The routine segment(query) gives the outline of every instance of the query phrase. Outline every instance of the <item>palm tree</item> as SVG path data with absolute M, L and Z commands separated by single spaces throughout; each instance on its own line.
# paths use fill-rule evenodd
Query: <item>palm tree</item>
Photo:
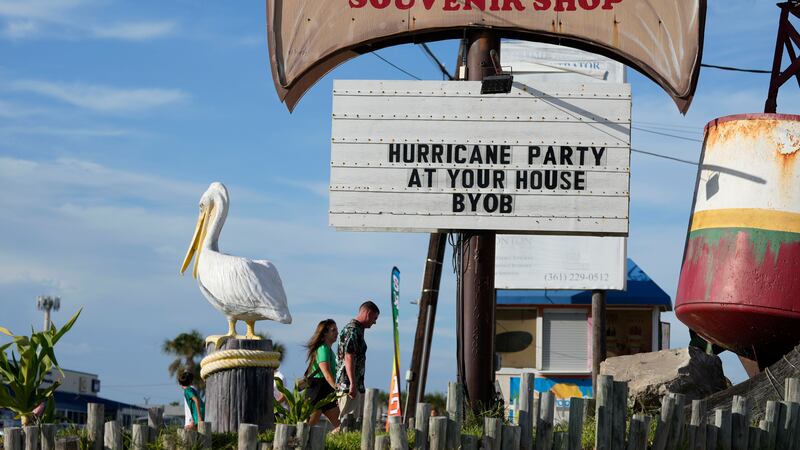
M 163 353 L 176 356 L 176 357 L 168 367 L 169 375 L 177 377 L 182 372 L 187 371 L 194 374 L 194 381 L 195 385 L 199 390 L 203 391 L 205 386 L 204 381 L 200 376 L 200 367 L 199 360 L 205 355 L 205 343 L 201 334 L 196 329 L 188 333 L 182 333 L 173 339 L 165 341 L 162 348 Z

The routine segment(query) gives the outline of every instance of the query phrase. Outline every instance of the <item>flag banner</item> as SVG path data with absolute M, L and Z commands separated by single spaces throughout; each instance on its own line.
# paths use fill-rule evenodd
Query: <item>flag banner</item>
M 394 266 L 391 276 L 391 301 L 393 325 L 394 352 L 393 365 L 389 395 L 388 416 L 402 416 L 401 403 L 400 378 L 399 374 L 400 364 L 399 319 L 399 313 L 398 309 L 399 295 L 400 271 Z M 387 431 L 389 422 L 387 420 Z

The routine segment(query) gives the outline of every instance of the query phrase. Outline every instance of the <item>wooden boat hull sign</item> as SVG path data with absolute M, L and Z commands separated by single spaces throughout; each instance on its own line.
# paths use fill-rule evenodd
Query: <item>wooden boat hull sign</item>
M 361 54 L 392 45 L 463 37 L 466 29 L 491 29 L 504 37 L 556 43 L 605 55 L 633 67 L 659 84 L 673 98 L 681 112 L 687 111 L 695 91 L 700 67 L 706 7 L 706 0 L 267 0 L 268 37 L 273 78 L 280 99 L 292 110 L 304 93 L 324 75 L 338 65 Z

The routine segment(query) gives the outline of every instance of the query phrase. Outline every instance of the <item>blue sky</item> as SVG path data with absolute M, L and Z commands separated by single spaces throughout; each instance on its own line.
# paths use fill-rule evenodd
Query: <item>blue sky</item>
M 189 0 L 122 2 L 107 0 L 0 0 L 0 212 L 0 323 L 18 333 L 41 324 L 41 313 L 34 309 L 37 294 L 61 295 L 63 308 L 53 316 L 59 324 L 81 305 L 85 309 L 75 328 L 61 342 L 59 352 L 63 367 L 100 374 L 103 396 L 135 403 L 177 401 L 180 395 L 165 371 L 170 359 L 159 351 L 163 341 L 193 327 L 205 335 L 224 332 L 225 319 L 204 300 L 191 277 L 178 277 L 178 269 L 194 228 L 198 199 L 212 180 L 227 184 L 233 202 L 219 247 L 232 255 L 271 259 L 281 271 L 295 323 L 288 326 L 261 321 L 258 328 L 285 342 L 290 350 L 282 372 L 293 378 L 304 369 L 301 345 L 319 319 L 331 317 L 343 325 L 366 297 L 388 306 L 390 269 L 396 265 L 402 270 L 401 311 L 402 366 L 408 365 L 417 309 L 408 303 L 419 295 L 427 235 L 337 232 L 327 228 L 327 187 L 329 174 L 331 85 L 333 79 L 409 79 L 374 55 L 364 55 L 336 69 L 308 92 L 292 115 L 276 98 L 268 63 L 264 1 L 209 2 Z M 629 255 L 671 295 L 675 294 L 696 172 L 694 166 L 634 153 L 632 163 Z M 762 111 L 769 76 L 703 69 L 695 101 L 686 117 L 679 114 L 670 98 L 648 79 L 631 71 L 634 124 L 700 140 L 704 124 L 718 116 Z M 763 69 L 770 69 L 779 13 L 773 2 L 761 0 L 709 0 L 704 63 Z M 445 266 L 428 389 L 441 391 L 455 375 L 454 277 L 449 263 Z M 386 389 L 389 380 L 390 320 L 386 314 L 369 333 L 368 384 Z M 696 161 L 701 143 L 633 131 L 633 147 Z M 420 48 L 409 45 L 380 50 L 381 55 L 422 79 L 442 79 Z M 779 99 L 779 112 L 797 112 L 797 88 L 788 83 Z M 455 60 L 456 42 L 431 43 L 432 50 L 449 66 Z M 673 348 L 687 345 L 689 335 L 671 314 Z M 724 356 L 726 374 L 736 381 L 745 376 L 736 359 Z

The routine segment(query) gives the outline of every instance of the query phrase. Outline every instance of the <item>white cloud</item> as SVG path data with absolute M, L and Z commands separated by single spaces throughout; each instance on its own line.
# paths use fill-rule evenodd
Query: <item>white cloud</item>
M 94 28 L 94 35 L 101 38 L 109 38 L 133 41 L 142 41 L 160 38 L 173 34 L 177 28 L 177 23 L 166 21 L 161 22 L 141 22 L 121 23 L 110 26 L 101 26 Z
M 29 20 L 16 20 L 12 21 L 8 21 L 5 25 L 2 31 L 2 35 L 10 39 L 14 40 L 34 37 L 40 33 L 40 28 L 37 22 Z
M 102 112 L 137 112 L 165 106 L 189 100 L 189 95 L 178 89 L 142 88 L 124 89 L 98 85 L 78 84 L 66 84 L 34 80 L 22 80 L 11 83 L 11 88 L 18 91 L 29 92 L 48 97 L 86 109 Z

